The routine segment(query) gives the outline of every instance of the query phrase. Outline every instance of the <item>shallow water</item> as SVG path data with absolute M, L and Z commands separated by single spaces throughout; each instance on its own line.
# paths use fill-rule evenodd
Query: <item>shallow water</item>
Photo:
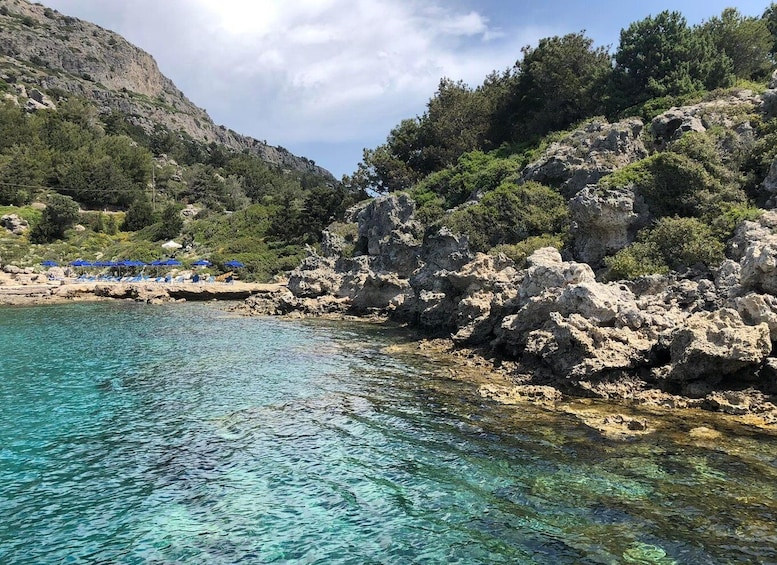
M 715 440 L 692 440 L 686 430 L 648 435 L 626 442 L 609 441 L 574 417 L 531 406 L 506 407 L 481 399 L 472 385 L 446 379 L 447 371 L 419 358 L 385 353 L 385 347 L 403 339 L 380 327 L 354 324 L 237 317 L 209 304 L 152 307 L 120 302 L 0 309 L 0 563 L 675 563 L 777 563 L 777 440 L 744 428 Z

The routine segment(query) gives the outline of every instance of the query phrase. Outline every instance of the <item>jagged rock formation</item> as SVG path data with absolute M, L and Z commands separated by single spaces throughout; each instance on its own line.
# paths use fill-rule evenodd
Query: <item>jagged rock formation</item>
M 517 362 L 516 382 L 525 387 L 552 387 L 578 395 L 625 398 L 674 406 L 697 406 L 736 414 L 757 411 L 777 412 L 768 395 L 777 393 L 777 358 L 772 349 L 777 340 L 777 211 L 764 211 L 756 221 L 742 221 L 727 244 L 727 259 L 714 270 L 647 276 L 630 282 L 600 282 L 595 271 L 604 258 L 633 242 L 636 232 L 655 218 L 635 187 L 610 188 L 598 179 L 648 155 L 644 139 L 660 151 L 689 133 L 724 127 L 727 134 L 713 137 L 724 160 L 755 143 L 753 121 L 773 97 L 777 109 L 777 90 L 758 96 L 744 90 L 720 99 L 664 112 L 649 123 L 650 135 L 642 137 L 643 124 L 636 118 L 612 125 L 597 119 L 550 145 L 540 158 L 525 168 L 518 182 L 535 180 L 558 187 L 569 199 L 574 238 L 567 258 L 551 247 L 535 251 L 522 269 L 504 256 L 470 252 L 467 239 L 444 229 L 425 234 L 423 241 L 413 215 L 413 202 L 405 196 L 388 195 L 352 212 L 350 220 L 357 223 L 359 238 L 354 257 L 342 256 L 343 245 L 333 234 L 325 233 L 322 257 L 314 252 L 292 273 L 288 289 L 279 295 L 250 298 L 243 307 L 250 313 L 381 313 L 396 321 L 448 336 L 458 347 L 478 347 L 497 358 Z M 777 164 L 773 165 L 763 187 L 777 194 Z
M 466 240 L 442 229 L 419 242 L 411 199 L 391 194 L 351 213 L 358 224 L 362 254 L 350 258 L 335 255 L 321 256 L 311 249 L 308 258 L 292 274 L 287 289 L 274 294 L 248 298 L 242 309 L 253 314 L 280 314 L 298 311 L 315 315 L 335 312 L 362 315 L 376 312 L 436 333 L 446 333 L 459 345 L 484 347 L 494 354 L 518 360 L 523 371 L 534 375 L 528 385 L 552 385 L 567 392 L 603 397 L 645 398 L 661 391 L 660 402 L 668 402 L 666 393 L 682 394 L 700 406 L 732 412 L 742 410 L 750 397 L 724 392 L 733 383 L 746 383 L 768 391 L 775 386 L 769 371 L 777 365 L 777 358 L 770 357 L 777 326 L 777 255 L 772 245 L 777 229 L 777 212 L 766 212 L 758 222 L 744 222 L 732 241 L 732 257 L 718 271 L 715 280 L 652 276 L 629 283 L 599 282 L 589 264 L 564 260 L 556 249 L 546 247 L 533 253 L 522 270 L 505 257 L 470 252 Z M 417 267 L 408 273 L 407 249 L 416 251 Z M 746 410 L 762 409 L 766 404 L 760 400 Z
M 596 185 L 589 185 L 578 192 L 569 202 L 571 216 L 574 223 L 574 246 L 575 256 L 582 261 L 595 264 L 600 262 L 603 258 L 625 247 L 634 240 L 635 233 L 649 222 L 649 212 L 641 198 L 629 187 L 622 188 L 602 189 Z
M 624 166 L 647 156 L 647 150 L 641 137 L 644 124 L 639 118 L 632 118 L 612 124 L 608 123 L 604 118 L 599 118 L 572 132 L 560 140 L 549 145 L 540 158 L 526 166 L 521 174 L 522 181 L 535 181 L 551 186 L 558 187 L 563 194 L 568 197 L 575 195 L 587 185 L 594 184 L 601 178 Z
M 29 229 L 29 223 L 25 220 L 16 214 L 4 214 L 0 219 L 0 227 L 4 228 L 9 232 L 15 235 L 21 235 Z
M 54 108 L 57 101 L 44 93 L 74 94 L 92 101 L 101 112 L 119 111 L 147 131 L 152 131 L 156 124 L 162 124 L 174 132 L 183 131 L 195 140 L 206 143 L 215 142 L 238 151 L 247 150 L 269 163 L 285 168 L 311 172 L 330 177 L 330 173 L 303 157 L 299 157 L 280 147 L 274 147 L 215 124 L 204 110 L 196 106 L 161 72 L 152 56 L 131 44 L 119 35 L 94 24 L 61 14 L 55 10 L 21 0 L 0 0 L 0 77 L 14 88 L 4 95 L 29 110 Z

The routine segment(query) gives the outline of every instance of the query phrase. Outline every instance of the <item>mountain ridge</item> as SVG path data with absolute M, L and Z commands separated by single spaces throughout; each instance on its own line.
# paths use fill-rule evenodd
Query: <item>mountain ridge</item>
M 183 132 L 197 142 L 221 144 L 237 152 L 245 151 L 258 156 L 267 163 L 286 169 L 315 173 L 334 180 L 333 175 L 310 159 L 294 155 L 283 147 L 273 146 L 220 125 L 216 125 L 204 109 L 198 107 L 161 71 L 153 57 L 118 34 L 92 23 L 62 14 L 56 10 L 22 0 L 0 0 L 0 78 L 15 88 L 6 90 L 6 97 L 23 104 L 29 96 L 27 90 L 35 87 L 55 100 L 60 96 L 74 95 L 89 100 L 103 114 L 117 111 L 127 116 L 130 122 L 150 132 L 159 124 L 174 132 Z

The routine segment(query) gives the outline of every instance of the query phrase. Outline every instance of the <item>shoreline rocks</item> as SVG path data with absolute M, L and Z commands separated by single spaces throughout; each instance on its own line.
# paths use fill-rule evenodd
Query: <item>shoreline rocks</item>
M 413 201 L 403 195 L 387 195 L 353 213 L 360 239 L 355 257 L 344 257 L 330 250 L 325 257 L 310 248 L 308 257 L 291 274 L 288 287 L 248 298 L 238 309 L 248 315 L 377 316 L 450 340 L 454 348 L 472 348 L 496 365 L 506 362 L 514 364 L 513 378 L 523 386 L 545 386 L 576 396 L 697 407 L 730 413 L 744 411 L 777 413 L 771 394 L 776 390 L 777 356 L 771 357 L 777 329 L 777 252 L 772 252 L 777 212 L 767 212 L 756 222 L 745 222 L 732 241 L 730 257 L 712 279 L 702 277 L 654 276 L 630 282 L 600 282 L 587 262 L 566 261 L 555 248 L 538 249 L 529 257 L 525 268 L 518 268 L 508 257 L 471 252 L 466 239 L 443 229 L 419 241 Z

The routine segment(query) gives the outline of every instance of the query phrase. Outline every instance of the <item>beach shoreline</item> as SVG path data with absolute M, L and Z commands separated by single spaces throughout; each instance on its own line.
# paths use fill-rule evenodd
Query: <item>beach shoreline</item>
M 214 300 L 243 300 L 251 295 L 276 292 L 283 287 L 283 283 L 252 283 L 239 281 L 225 282 L 158 281 L 150 279 L 137 281 L 87 280 L 71 277 L 50 279 L 43 273 L 4 273 L 0 280 L 0 306 L 20 306 L 64 303 L 82 301 L 96 301 L 116 299 L 125 299 L 153 304 L 185 300 L 203 301 Z

